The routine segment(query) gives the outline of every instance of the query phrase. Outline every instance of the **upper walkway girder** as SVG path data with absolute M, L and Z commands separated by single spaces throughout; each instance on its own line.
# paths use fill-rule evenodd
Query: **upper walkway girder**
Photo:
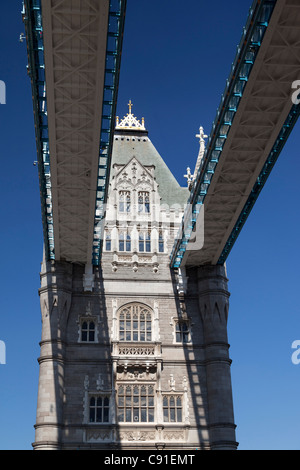
M 48 258 L 87 264 L 98 264 L 100 259 L 101 241 L 101 226 L 108 187 L 113 130 L 115 115 L 126 4 L 126 0 L 47 0 L 24 0 L 24 17 L 28 45 L 29 71 L 32 83 L 42 210 L 45 244 Z
M 278 0 L 260 1 L 255 0 L 252 7 L 237 54 L 213 127 L 204 156 L 191 192 L 188 209 L 184 215 L 181 234 L 174 246 L 171 258 L 171 267 L 224 264 L 226 259 L 279 155 L 299 115 L 300 106 L 292 103 L 292 83 L 299 79 L 300 53 L 300 5 L 298 0 Z M 194 231 L 197 235 L 197 215 L 204 207 L 204 243 L 202 247 L 193 249 L 194 239 Z

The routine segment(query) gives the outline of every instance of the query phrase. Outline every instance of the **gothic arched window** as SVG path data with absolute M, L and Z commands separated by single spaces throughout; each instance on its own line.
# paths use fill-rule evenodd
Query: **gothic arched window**
M 139 233 L 139 252 L 151 252 L 151 233 L 150 231 L 142 232 L 144 231 L 140 232 Z
M 130 234 L 126 231 L 122 232 L 121 232 L 119 236 L 119 251 L 123 251 L 130 252 L 131 250 L 131 238 Z
M 148 191 L 139 191 L 138 194 L 138 212 L 149 213 L 150 213 L 150 195 Z
M 120 191 L 119 194 L 119 212 L 126 213 L 130 212 L 131 202 L 131 198 L 130 191 Z
M 107 231 L 106 233 L 105 240 L 105 250 L 107 251 L 111 251 L 111 236 L 110 232 Z
M 159 232 L 159 237 L 158 244 L 159 252 L 162 253 L 164 252 L 164 242 L 163 233 L 161 232 Z
M 143 305 L 137 304 L 131 304 L 133 305 L 126 306 L 122 308 L 119 314 L 119 341 L 126 341 L 130 342 L 135 341 L 139 341 L 143 342 L 148 341 L 152 341 L 152 314 L 150 310 Z
M 164 422 L 182 422 L 182 397 L 179 395 L 165 395 L 163 398 L 163 410 Z

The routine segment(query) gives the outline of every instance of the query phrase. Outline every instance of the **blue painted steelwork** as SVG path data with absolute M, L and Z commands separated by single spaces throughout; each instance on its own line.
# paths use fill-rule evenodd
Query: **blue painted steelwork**
M 23 16 L 26 32 L 28 60 L 28 72 L 31 80 L 35 128 L 36 138 L 39 179 L 44 239 L 46 255 L 48 259 L 54 259 L 54 241 L 51 186 L 50 160 L 49 147 L 48 124 L 45 71 L 44 48 L 41 4 L 41 0 L 24 0 L 23 5 Z
M 97 189 L 94 228 L 93 248 L 92 253 L 92 265 L 100 265 L 103 240 L 103 226 L 105 214 L 105 205 L 107 198 L 108 187 L 110 171 L 114 129 L 116 110 L 120 68 L 123 37 L 125 18 L 127 0 L 111 0 L 109 13 L 108 24 L 105 79 L 103 94 L 102 123 L 99 158 L 98 180 Z
M 52 200 L 48 127 L 45 68 L 41 0 L 23 0 L 23 17 L 26 29 L 28 58 L 28 71 L 31 78 L 37 149 L 43 227 L 46 255 L 48 259 L 55 259 L 55 250 L 53 226 Z M 115 118 L 123 35 L 127 0 L 110 0 L 109 9 L 107 41 L 105 79 L 103 94 L 103 102 L 101 122 L 98 179 L 96 198 L 94 236 L 91 260 L 94 265 L 99 264 L 101 256 L 102 236 L 101 223 L 105 215 L 104 210 L 107 194 L 109 178 L 114 124 Z
M 171 267 L 176 268 L 180 267 L 186 250 L 187 245 L 192 234 L 200 208 L 203 204 L 210 185 L 210 183 L 222 154 L 223 147 L 229 134 L 235 116 L 245 88 L 262 42 L 277 0 L 254 0 L 253 4 L 249 12 L 248 17 L 231 71 L 221 101 L 207 144 L 206 150 L 197 174 L 196 180 L 191 192 L 188 202 L 188 206 L 183 217 L 182 226 L 180 232 L 181 235 L 175 243 L 170 257 L 171 261 Z M 226 261 L 223 256 L 222 260 Z

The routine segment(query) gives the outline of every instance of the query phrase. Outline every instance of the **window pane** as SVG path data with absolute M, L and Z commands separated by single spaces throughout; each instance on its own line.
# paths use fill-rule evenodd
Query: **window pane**
M 90 342 L 94 342 L 95 340 L 95 333 L 94 331 L 90 331 L 89 334 L 89 340 Z
M 82 331 L 81 340 L 81 341 L 86 342 L 87 340 L 87 331 Z
M 95 405 L 95 398 L 93 397 L 91 397 L 90 402 L 90 406 L 94 407 Z
M 126 241 L 126 251 L 131 251 L 131 237 L 128 235 L 127 234 Z
M 89 421 L 91 422 L 95 422 L 95 410 L 94 408 L 90 408 L 90 414 Z
M 168 414 L 168 408 L 164 408 L 163 412 L 164 416 L 164 422 L 168 422 L 169 421 Z
M 151 397 L 149 397 L 148 402 L 148 406 L 154 406 L 154 399 L 151 395 Z
M 182 422 L 182 411 L 180 407 L 177 411 L 177 422 Z
M 96 421 L 98 422 L 102 422 L 102 407 L 98 407 L 97 410 Z
M 139 236 L 139 251 L 142 252 L 144 251 L 144 234 L 140 233 Z
M 141 412 L 141 422 L 147 422 L 147 411 L 146 409 L 142 409 Z
M 111 240 L 110 235 L 107 235 L 106 238 L 106 251 L 111 251 Z
M 181 324 L 182 331 L 184 332 L 188 331 L 188 329 L 187 322 L 186 324 L 185 322 Z
M 126 422 L 131 422 L 131 409 L 126 409 Z
M 131 206 L 130 201 L 131 203 L 130 199 L 130 195 L 127 195 L 126 200 L 126 212 L 130 212 L 130 204 Z
M 139 396 L 134 396 L 133 399 L 133 403 L 134 405 L 138 405 L 139 403 Z
M 152 407 L 150 410 L 149 408 L 148 415 L 148 421 L 150 422 L 154 422 L 154 410 Z
M 103 417 L 103 422 L 109 422 L 109 408 L 104 408 Z
M 109 406 L 109 399 L 110 398 L 106 397 L 104 399 L 104 406 L 107 407 Z

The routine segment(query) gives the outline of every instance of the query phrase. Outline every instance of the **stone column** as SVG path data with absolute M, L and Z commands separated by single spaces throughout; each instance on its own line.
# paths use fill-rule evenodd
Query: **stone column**
M 72 265 L 67 263 L 49 262 L 43 262 L 41 276 L 41 287 L 39 291 L 42 317 L 42 337 L 40 345 L 41 348 L 39 362 L 40 367 L 39 374 L 38 400 L 37 409 L 35 442 L 32 447 L 37 450 L 59 450 L 61 446 L 63 419 L 64 381 L 64 365 L 65 331 L 71 303 L 72 271 Z
M 211 449 L 214 450 L 235 450 L 237 447 L 235 431 L 231 379 L 231 361 L 229 357 L 229 347 L 227 335 L 227 324 L 229 304 L 229 294 L 227 286 L 226 270 L 224 266 L 203 266 L 198 269 L 198 284 L 199 306 L 203 327 L 207 383 L 208 419 Z

